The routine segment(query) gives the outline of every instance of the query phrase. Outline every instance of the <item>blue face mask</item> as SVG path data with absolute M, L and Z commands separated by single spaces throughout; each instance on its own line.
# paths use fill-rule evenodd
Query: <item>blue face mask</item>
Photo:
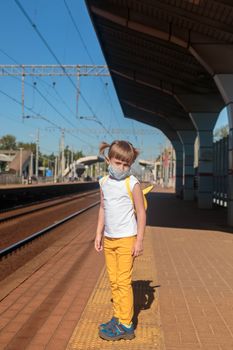
M 117 180 L 121 180 L 126 178 L 126 177 L 130 176 L 131 171 L 130 167 L 128 170 L 122 171 L 124 170 L 119 170 L 110 164 L 109 163 L 108 169 L 109 175 L 115 179 Z

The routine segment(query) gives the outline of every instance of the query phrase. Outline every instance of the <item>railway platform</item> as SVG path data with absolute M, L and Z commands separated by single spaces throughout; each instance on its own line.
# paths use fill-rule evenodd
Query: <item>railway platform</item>
M 8 210 L 15 207 L 17 205 L 23 205 L 30 204 L 53 198 L 66 195 L 71 195 L 83 192 L 90 190 L 98 189 L 99 185 L 97 181 L 90 181 L 88 182 L 78 182 L 56 183 L 50 183 L 27 185 L 14 185 L 0 186 L 0 210 Z
M 134 322 L 136 326 L 136 338 L 130 341 L 107 342 L 98 338 L 98 324 L 111 317 L 111 298 L 102 254 L 97 254 L 93 249 L 93 244 L 98 208 L 94 208 L 75 220 L 68 233 L 1 282 L 0 299 L 0 348 L 10 350 L 22 349 L 29 350 L 105 350 L 109 349 L 160 350 L 233 350 L 233 237 L 231 229 L 226 226 L 226 208 L 215 208 L 211 210 L 199 210 L 195 202 L 188 202 L 177 199 L 174 193 L 156 188 L 156 193 L 150 193 L 144 254 L 136 259 L 133 280 L 133 285 L 135 300 L 135 309 Z

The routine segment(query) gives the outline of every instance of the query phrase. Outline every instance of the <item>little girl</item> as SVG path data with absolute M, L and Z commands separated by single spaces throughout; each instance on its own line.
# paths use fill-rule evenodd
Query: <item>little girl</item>
M 104 249 L 106 265 L 109 277 L 112 295 L 113 305 L 113 316 L 109 322 L 99 325 L 99 336 L 104 339 L 108 340 L 131 339 L 135 337 L 132 321 L 133 315 L 133 308 L 132 273 L 134 258 L 143 253 L 143 238 L 146 222 L 146 217 L 142 191 L 138 180 L 132 175 L 130 175 L 130 169 L 138 154 L 138 150 L 134 148 L 132 144 L 126 141 L 115 141 L 110 144 L 104 143 L 100 144 L 100 154 L 104 155 L 104 150 L 108 148 L 108 156 L 105 156 L 108 166 L 109 175 L 100 180 L 100 188 L 101 199 L 98 220 L 95 242 L 95 249 L 99 252 Z M 129 184 L 132 195 L 132 200 L 127 189 L 126 180 L 129 176 Z

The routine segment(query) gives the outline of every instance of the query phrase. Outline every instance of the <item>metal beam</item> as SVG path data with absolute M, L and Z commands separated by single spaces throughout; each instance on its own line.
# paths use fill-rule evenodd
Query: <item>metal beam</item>
M 109 76 L 110 74 L 107 66 L 105 65 L 47 65 L 0 65 L 0 76 Z

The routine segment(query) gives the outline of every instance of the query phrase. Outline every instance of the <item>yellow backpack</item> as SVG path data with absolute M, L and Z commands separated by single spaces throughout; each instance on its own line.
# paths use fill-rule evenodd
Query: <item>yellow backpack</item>
M 145 210 L 147 210 L 148 205 L 147 203 L 146 194 L 150 192 L 153 188 L 155 186 L 151 185 L 142 190 L 143 195 L 144 203 Z M 135 208 L 133 200 L 133 196 L 131 191 L 130 188 L 130 176 L 128 176 L 125 180 L 127 191 L 131 201 L 134 207 Z M 106 181 L 109 176 L 110 175 L 105 175 L 100 181 L 101 185 L 102 184 Z
M 148 205 L 147 203 L 146 194 L 150 192 L 153 188 L 155 186 L 151 185 L 147 187 L 142 190 L 143 195 L 144 203 L 145 210 L 147 210 Z M 125 181 L 126 181 L 126 185 L 127 191 L 131 200 L 134 206 L 132 191 L 131 193 L 130 186 L 130 177 L 127 177 Z M 135 209 L 135 206 L 134 207 Z

